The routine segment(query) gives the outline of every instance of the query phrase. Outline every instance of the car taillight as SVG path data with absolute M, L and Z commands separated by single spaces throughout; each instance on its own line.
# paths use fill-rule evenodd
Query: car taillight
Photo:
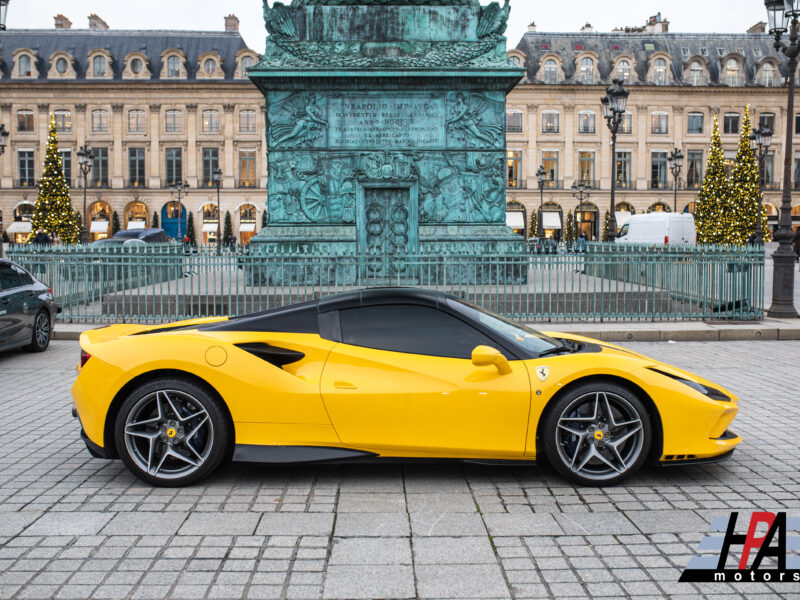
M 83 350 L 82 348 L 81 351 L 81 356 L 80 363 L 81 369 L 91 357 L 91 355 Z
M 53 291 L 52 288 L 48 288 L 49 291 L 51 295 L 53 295 Z
M 664 243 L 667 247 L 669 244 L 669 236 L 665 236 L 664 241 Z

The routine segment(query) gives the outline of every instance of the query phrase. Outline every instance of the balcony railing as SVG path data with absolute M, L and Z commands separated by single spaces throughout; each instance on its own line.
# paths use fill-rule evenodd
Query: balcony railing
M 520 179 L 507 179 L 507 188 L 512 189 L 527 189 L 528 185 L 527 184 L 527 180 L 519 178 Z
M 543 189 L 563 189 L 563 180 L 546 180 L 543 184 Z
M 507 125 L 506 129 L 507 133 L 522 133 L 523 129 L 522 125 L 508 124 Z
M 631 190 L 635 188 L 635 183 L 630 180 L 622 180 L 618 179 L 616 182 L 616 190 Z
M 600 190 L 600 180 L 579 179 L 576 183 L 581 184 L 593 190 Z
M 777 181 L 761 181 L 760 186 L 762 191 L 780 191 L 781 187 L 781 183 Z M 795 186 L 796 190 L 798 188 Z
M 672 190 L 673 188 L 672 182 L 668 181 L 660 180 L 651 180 L 649 186 L 650 189 L 655 189 Z
M 170 178 L 161 179 L 161 186 L 164 190 L 175 186 L 179 186 L 183 184 L 183 179 L 177 180 Z
M 690 182 L 687 180 L 685 189 L 688 190 L 698 190 L 702 188 L 702 181 Z
M 34 179 L 25 178 L 21 179 L 14 180 L 14 188 L 33 188 L 37 187 L 37 181 Z
M 107 189 L 111 187 L 109 180 L 105 179 L 99 179 L 95 180 L 90 180 L 88 183 L 88 188 Z
M 253 189 L 257 187 L 257 182 L 252 180 L 237 180 L 237 188 L 248 189 Z
M 133 179 L 125 181 L 125 188 L 135 189 L 138 188 L 147 188 L 148 186 L 147 181 L 143 179 Z
M 200 188 L 214 188 L 216 187 L 216 183 L 212 180 L 201 180 L 198 184 L 199 189 Z

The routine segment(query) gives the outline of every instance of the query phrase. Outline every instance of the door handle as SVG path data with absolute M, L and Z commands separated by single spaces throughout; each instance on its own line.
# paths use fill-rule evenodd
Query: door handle
M 355 385 L 349 382 L 338 381 L 334 383 L 334 387 L 337 389 L 347 390 L 351 390 L 358 389 Z

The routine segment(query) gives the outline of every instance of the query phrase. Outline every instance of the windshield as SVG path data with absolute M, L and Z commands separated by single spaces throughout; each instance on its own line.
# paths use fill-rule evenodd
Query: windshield
M 462 311 L 488 328 L 502 338 L 524 348 L 535 355 L 562 346 L 560 342 L 521 324 L 512 321 L 474 305 L 458 299 L 450 300 L 459 305 Z
M 629 224 L 624 224 L 626 225 L 623 225 L 619 232 L 618 237 L 623 237 L 627 235 L 629 228 Z

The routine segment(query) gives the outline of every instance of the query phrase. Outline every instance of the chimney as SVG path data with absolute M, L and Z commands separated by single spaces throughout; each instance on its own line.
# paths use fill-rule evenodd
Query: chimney
M 591 24 L 587 22 L 580 30 L 580 32 L 584 33 L 593 32 L 593 28 Z
M 55 29 L 72 29 L 72 23 L 67 17 L 62 14 L 58 14 L 54 17 L 55 25 Z
M 535 22 L 531 22 L 528 26 L 528 32 L 535 32 L 536 30 L 536 24 Z
M 240 20 L 233 13 L 225 17 L 225 32 L 238 32 L 239 30 Z
M 109 30 L 108 24 L 101 18 L 96 14 L 89 14 L 89 26 L 90 30 L 104 31 Z
M 663 18 L 660 12 L 655 15 L 650 17 L 647 22 L 645 26 L 645 31 L 649 33 L 667 33 L 669 30 L 669 21 Z
M 766 33 L 767 22 L 760 21 L 759 22 L 750 27 L 747 31 L 748 34 L 762 34 Z

